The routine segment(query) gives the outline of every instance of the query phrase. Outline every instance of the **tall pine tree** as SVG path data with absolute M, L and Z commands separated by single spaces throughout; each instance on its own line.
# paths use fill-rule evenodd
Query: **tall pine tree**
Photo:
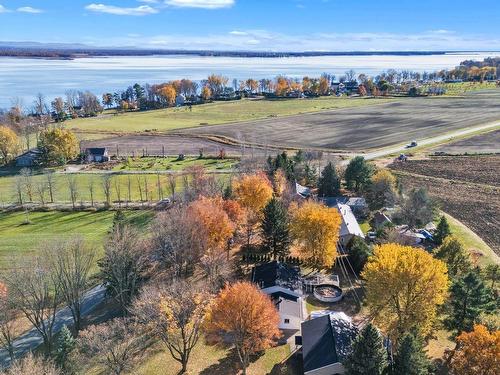
M 365 189 L 369 185 L 371 176 L 372 176 L 374 171 L 373 166 L 368 163 L 362 156 L 357 156 L 350 161 L 346 169 L 345 174 L 346 185 L 349 190 L 353 190 L 359 192 Z
M 388 365 L 388 355 L 383 343 L 383 338 L 376 328 L 372 324 L 368 324 L 360 333 L 353 343 L 352 351 L 345 361 L 344 365 L 349 375 L 381 375 L 385 373 Z
M 76 341 L 72 334 L 66 325 L 63 325 L 58 338 L 57 344 L 56 357 L 56 361 L 58 365 L 64 369 L 67 369 L 68 359 L 70 354 L 76 346 Z
M 451 233 L 450 227 L 448 222 L 445 216 L 443 214 L 440 219 L 433 237 L 434 241 L 437 245 L 441 245 L 446 237 L 448 237 Z
M 264 217 L 261 225 L 261 229 L 264 249 L 268 252 L 272 254 L 273 258 L 276 259 L 281 256 L 286 256 L 289 254 L 290 238 L 288 213 L 282 202 L 275 197 L 273 197 L 265 207 L 263 211 Z
M 407 334 L 402 339 L 394 359 L 392 375 L 427 375 L 429 372 L 429 367 L 430 363 L 423 348 L 422 342 L 412 334 Z
M 498 307 L 492 296 L 490 289 L 486 287 L 478 271 L 474 270 L 464 276 L 454 281 L 451 287 L 449 305 L 449 316 L 445 321 L 447 328 L 456 332 L 457 334 L 461 332 L 468 332 L 472 331 L 474 324 L 477 323 L 482 313 L 493 313 Z
M 331 161 L 325 167 L 322 172 L 318 184 L 318 195 L 325 197 L 334 197 L 339 195 L 340 191 L 340 179 L 338 175 L 335 167 Z

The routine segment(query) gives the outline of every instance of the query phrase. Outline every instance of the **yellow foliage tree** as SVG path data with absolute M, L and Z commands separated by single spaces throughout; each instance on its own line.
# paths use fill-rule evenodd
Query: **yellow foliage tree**
M 5 126 L 0 126 L 0 156 L 1 158 L 0 162 L 6 164 L 12 160 L 12 159 L 19 150 L 19 139 L 15 132 L 11 129 Z
M 339 212 L 334 208 L 328 208 L 322 204 L 310 201 L 292 209 L 292 216 L 290 229 L 293 237 L 299 244 L 302 255 L 310 261 L 313 266 L 318 267 L 330 267 L 334 264 L 337 254 L 336 246 L 338 241 L 341 218 Z
M 50 164 L 63 164 L 70 160 L 75 158 L 78 154 L 78 142 L 76 136 L 70 130 L 59 128 L 47 129 L 41 133 L 38 146 L 42 151 L 45 163 Z
M 201 95 L 203 99 L 203 100 L 207 100 L 211 99 L 212 95 L 212 91 L 211 90 L 208 86 L 205 86 L 202 88 Z
M 404 334 L 416 329 L 424 336 L 430 333 L 436 314 L 437 307 L 445 302 L 448 286 L 447 268 L 445 263 L 432 257 L 433 256 L 422 249 L 396 244 L 385 244 L 375 247 L 373 256 L 369 260 L 363 271 L 362 276 L 366 283 L 366 303 L 378 326 L 395 341 Z
M 175 102 L 177 94 L 176 90 L 173 84 L 166 84 L 161 90 L 161 94 L 165 99 L 166 100 L 168 105 L 171 106 L 175 104 Z
M 208 312 L 205 321 L 205 334 L 208 342 L 224 346 L 229 343 L 236 349 L 243 368 L 243 374 L 246 374 L 246 369 L 249 365 L 250 355 L 260 352 L 273 346 L 280 335 L 278 327 L 280 319 L 276 308 L 268 296 L 263 293 L 253 284 L 246 282 L 239 282 L 227 286 L 220 292 Z
M 450 370 L 450 375 L 496 375 L 500 374 L 500 331 L 489 332 L 485 326 L 480 325 L 476 325 L 471 333 L 462 333 L 457 339 L 457 349 L 451 353 Z

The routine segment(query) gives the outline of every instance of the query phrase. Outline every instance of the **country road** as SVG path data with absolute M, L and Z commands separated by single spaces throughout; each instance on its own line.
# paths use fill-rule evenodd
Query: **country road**
M 20 357 L 30 351 L 33 351 L 43 343 L 42 338 L 36 329 L 34 328 L 14 340 L 14 349 L 15 357 Z M 105 298 L 105 289 L 101 284 L 88 291 L 85 295 L 82 302 L 82 317 L 89 315 Z M 56 315 L 53 332 L 55 334 L 61 330 L 64 325 L 70 326 L 73 322 L 72 316 L 69 308 L 66 307 L 59 310 Z M 0 352 L 0 366 L 5 367 L 9 365 L 11 361 L 8 352 L 2 349 Z

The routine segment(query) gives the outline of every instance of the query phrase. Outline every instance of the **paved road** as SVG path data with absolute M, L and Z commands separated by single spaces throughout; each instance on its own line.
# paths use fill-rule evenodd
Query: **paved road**
M 470 135 L 476 132 L 481 131 L 492 130 L 496 128 L 500 127 L 500 120 L 495 122 L 486 124 L 480 126 L 472 127 L 448 133 L 443 135 L 437 136 L 430 138 L 421 139 L 417 139 L 418 146 L 427 146 L 438 143 L 448 141 L 452 141 L 453 138 L 465 136 Z M 388 148 L 381 149 L 371 152 L 358 155 L 364 156 L 365 159 L 370 160 L 389 155 L 397 153 L 401 153 L 405 151 L 411 151 L 411 147 L 409 150 L 406 145 L 400 145 Z
M 30 351 L 34 350 L 44 342 L 38 332 L 33 328 L 15 340 L 14 347 L 15 356 L 19 357 Z M 87 292 L 82 301 L 82 317 L 90 314 L 105 298 L 105 288 L 102 286 L 97 286 Z M 70 309 L 66 307 L 60 310 L 56 314 L 54 329 L 54 334 L 60 331 L 64 325 L 72 325 L 73 321 Z M 10 365 L 10 358 L 6 350 L 0 350 L 0 365 L 3 367 Z

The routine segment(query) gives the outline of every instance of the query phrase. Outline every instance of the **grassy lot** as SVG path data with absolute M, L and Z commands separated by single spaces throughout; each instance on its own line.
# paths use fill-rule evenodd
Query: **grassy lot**
M 451 96 L 462 95 L 468 92 L 489 89 L 493 89 L 498 88 L 495 82 L 482 82 L 484 83 L 476 82 L 461 82 L 459 83 L 451 83 L 435 84 L 431 84 L 423 85 L 423 90 L 424 94 L 430 87 L 437 87 L 442 88 L 446 90 L 446 94 L 444 95 Z
M 156 158 L 149 157 L 139 158 L 129 158 L 125 161 L 113 167 L 113 170 L 118 171 L 158 171 L 156 170 L 180 171 L 193 166 L 197 166 L 204 167 L 207 171 L 220 170 L 228 170 L 234 168 L 239 160 L 230 158 L 222 159 L 207 158 L 187 157 L 183 160 L 179 160 L 177 156 L 176 157 Z
M 336 97 L 322 97 L 310 99 L 258 100 L 245 100 L 226 102 L 217 102 L 194 106 L 190 112 L 187 107 L 173 108 L 142 112 L 135 112 L 119 115 L 114 115 L 107 111 L 105 115 L 95 118 L 70 120 L 66 123 L 69 128 L 90 133 L 102 132 L 130 132 L 152 130 L 165 131 L 207 125 L 259 119 L 278 116 L 283 116 L 332 109 L 362 106 L 390 101 L 390 99 L 380 99 Z
M 48 212 L 32 212 L 27 215 L 23 212 L 0 213 L 0 267 L 6 267 L 11 256 L 29 255 L 47 241 L 55 239 L 68 239 L 80 236 L 101 250 L 103 241 L 112 225 L 114 213 L 113 211 L 83 212 L 67 212 L 52 211 Z M 133 211 L 125 213 L 131 224 L 141 227 L 146 226 L 152 217 L 152 213 L 148 211 Z M 28 216 L 30 224 L 24 224 Z

